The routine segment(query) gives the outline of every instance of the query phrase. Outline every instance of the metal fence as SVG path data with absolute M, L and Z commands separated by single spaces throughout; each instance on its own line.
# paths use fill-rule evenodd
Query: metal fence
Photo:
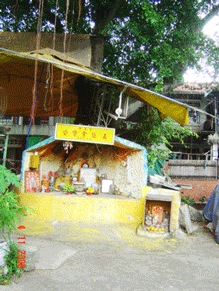
M 172 159 L 187 160 L 211 160 L 211 153 L 209 150 L 208 152 L 200 154 L 187 153 L 179 152 L 172 152 L 170 158 L 168 159 Z

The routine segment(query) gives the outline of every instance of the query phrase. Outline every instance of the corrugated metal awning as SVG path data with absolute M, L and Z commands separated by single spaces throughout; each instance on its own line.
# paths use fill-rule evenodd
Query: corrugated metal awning
M 54 79 L 54 89 L 53 96 L 47 97 L 51 99 L 51 104 L 45 110 L 45 97 L 47 90 L 45 87 L 47 75 L 45 69 L 43 74 L 42 81 L 43 86 L 40 90 L 40 95 L 37 101 L 36 108 L 39 116 L 44 116 L 59 115 L 60 83 L 62 70 L 66 71 L 63 84 L 63 116 L 75 116 L 77 111 L 78 104 L 77 97 L 73 92 L 72 85 L 77 77 L 81 75 L 97 81 L 110 84 L 116 87 L 119 91 L 123 91 L 131 97 L 157 108 L 162 115 L 170 117 L 183 126 L 189 123 L 188 107 L 187 105 L 162 95 L 151 91 L 142 87 L 100 74 L 82 65 L 69 57 L 67 58 L 61 53 L 56 52 L 50 49 L 41 50 L 37 56 L 35 52 L 27 53 L 16 52 L 4 49 L 0 49 L 0 86 L 6 89 L 8 100 L 8 105 L 5 114 L 13 116 L 25 115 L 29 115 L 32 105 L 32 92 L 35 63 L 36 57 L 38 61 L 39 71 L 44 69 L 42 69 L 45 64 L 52 64 L 54 67 L 53 75 Z

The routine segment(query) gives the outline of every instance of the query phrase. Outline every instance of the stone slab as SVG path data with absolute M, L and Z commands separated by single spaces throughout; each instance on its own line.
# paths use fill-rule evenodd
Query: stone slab
M 26 238 L 26 244 L 19 247 L 19 250 L 26 250 L 26 267 L 23 271 L 44 270 L 53 270 L 58 268 L 69 258 L 75 255 L 76 251 L 65 244 L 65 243 L 47 240 L 41 238 L 31 237 Z M 16 240 L 16 237 L 13 239 Z
M 36 263 L 36 266 L 35 266 L 37 270 L 49 269 L 50 270 L 59 268 L 67 259 L 75 255 L 76 251 L 76 250 L 70 248 L 63 244 L 57 243 L 50 243 L 46 242 L 48 243 L 42 243 L 37 247 L 39 247 L 38 260 Z
M 73 256 L 76 252 L 76 251 L 69 249 L 62 250 L 57 252 L 55 251 L 54 253 L 54 250 L 48 249 L 46 252 L 42 253 L 41 254 L 40 258 L 38 263 L 36 263 L 36 268 L 37 270 L 48 269 L 50 270 L 59 268 L 68 258 Z
M 194 230 L 193 227 L 190 216 L 189 209 L 188 205 L 186 204 L 182 204 L 180 208 L 181 216 L 180 222 L 183 227 L 185 228 L 187 233 L 189 234 L 193 233 Z
M 25 262 L 26 267 L 24 269 L 24 271 L 29 272 L 35 270 L 37 259 L 37 257 L 39 253 L 39 248 L 37 246 L 31 245 L 23 245 L 18 247 L 20 251 L 25 251 L 26 253 L 25 252 L 26 259 L 25 257 L 26 263 Z M 22 255 L 21 253 L 20 255 Z
M 193 207 L 189 205 L 189 207 L 188 205 L 189 209 L 190 217 L 192 221 L 201 222 L 203 221 L 202 211 L 200 210 L 198 210 Z

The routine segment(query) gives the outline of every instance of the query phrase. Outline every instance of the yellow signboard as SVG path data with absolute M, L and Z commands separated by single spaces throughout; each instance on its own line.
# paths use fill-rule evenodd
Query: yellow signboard
M 60 140 L 66 140 L 82 142 L 105 144 L 109 144 L 113 145 L 114 143 L 115 129 L 110 128 L 98 127 L 84 126 L 78 125 L 56 124 L 55 137 L 55 139 Z

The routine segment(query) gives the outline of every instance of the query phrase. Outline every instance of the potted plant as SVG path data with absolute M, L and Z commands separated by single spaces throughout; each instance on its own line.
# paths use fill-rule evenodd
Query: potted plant
M 75 191 L 75 187 L 74 186 L 70 184 L 71 185 L 66 185 L 63 187 L 63 191 L 68 193 L 67 194 L 67 195 L 71 194 Z

